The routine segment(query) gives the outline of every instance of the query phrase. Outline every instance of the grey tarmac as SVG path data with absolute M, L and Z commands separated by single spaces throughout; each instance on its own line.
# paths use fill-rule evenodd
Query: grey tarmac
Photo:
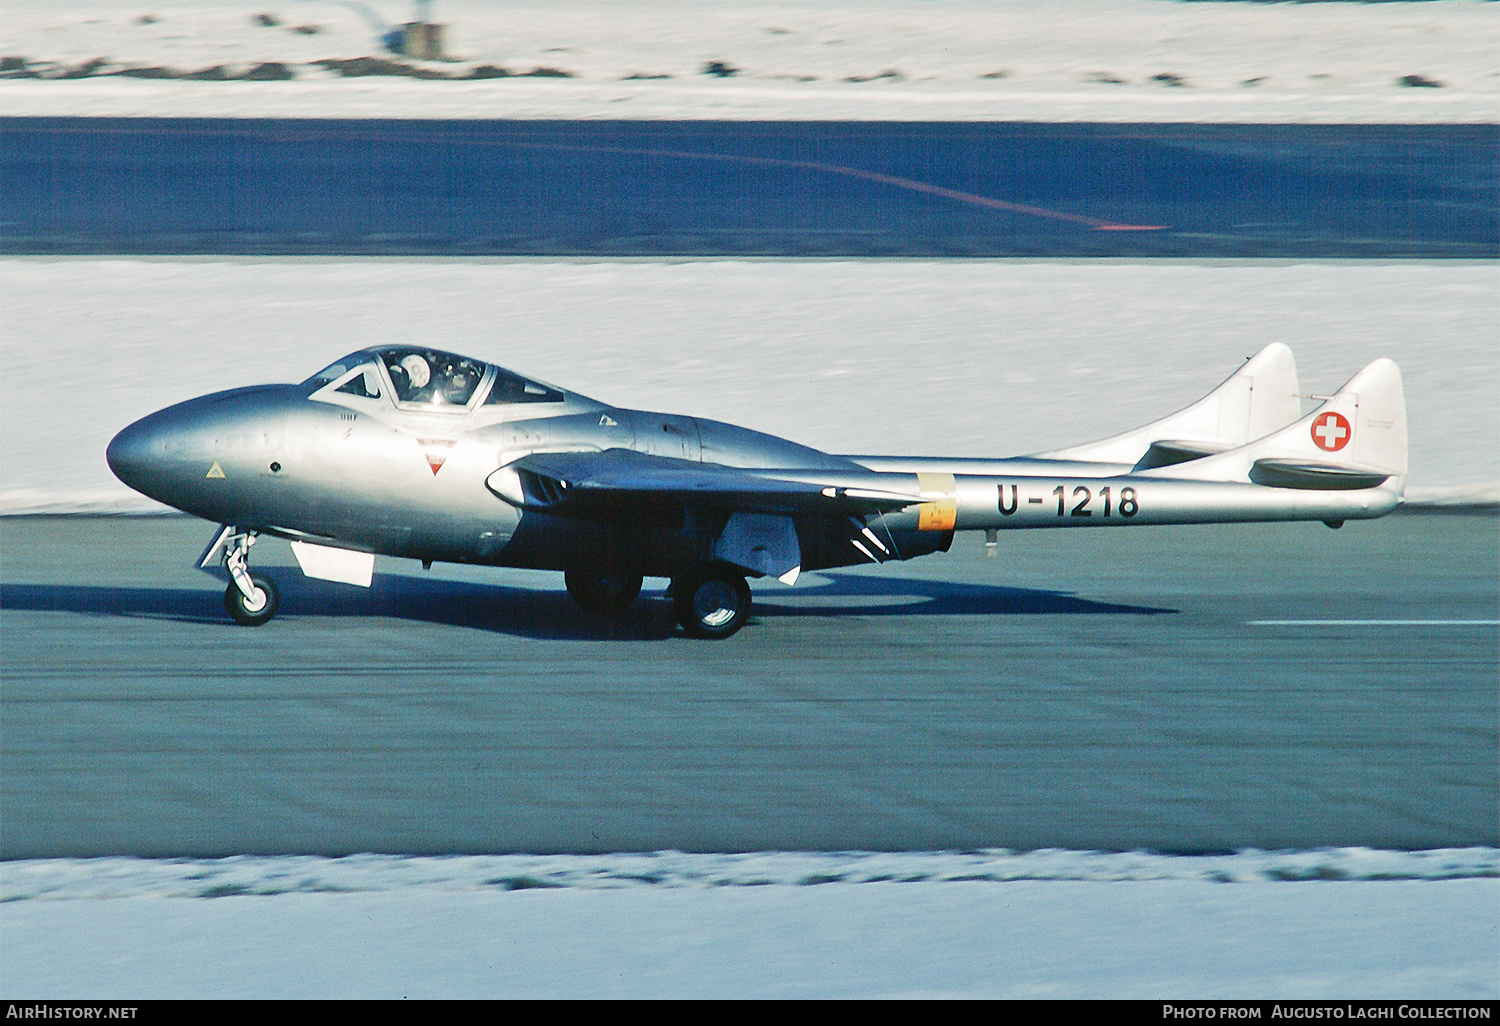
M 596 621 L 568 602 L 559 574 L 380 561 L 371 590 L 303 579 L 282 542 L 263 540 L 253 557 L 283 588 L 283 613 L 264 628 L 238 628 L 223 611 L 223 582 L 188 568 L 214 528 L 186 517 L 0 517 L 0 857 L 410 853 L 1044 848 L 1193 852 L 1335 846 L 1422 848 L 1493 845 L 1497 836 L 1499 525 L 1493 512 L 1398 515 L 1333 531 L 1315 523 L 1002 534 L 996 558 L 986 558 L 980 535 L 959 535 L 952 552 L 901 564 L 805 575 L 795 588 L 754 581 L 756 614 L 744 631 L 720 644 L 686 640 L 657 581 L 617 620 Z

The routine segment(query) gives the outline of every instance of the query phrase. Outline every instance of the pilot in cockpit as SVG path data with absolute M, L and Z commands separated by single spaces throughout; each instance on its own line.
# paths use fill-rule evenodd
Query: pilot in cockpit
M 408 350 L 394 348 L 382 351 L 381 356 L 395 389 L 395 399 L 401 404 L 421 404 L 434 407 L 464 408 L 472 399 L 486 372 L 485 364 L 431 350 Z
M 398 398 L 401 402 L 422 402 L 427 400 L 431 394 L 427 387 L 432 379 L 431 367 L 420 354 L 410 353 L 391 367 Z M 396 372 L 399 367 L 399 377 Z

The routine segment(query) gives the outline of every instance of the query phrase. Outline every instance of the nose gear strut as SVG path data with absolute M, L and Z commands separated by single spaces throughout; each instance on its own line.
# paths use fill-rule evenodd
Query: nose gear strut
M 230 579 L 224 598 L 226 609 L 235 621 L 245 626 L 260 626 L 274 617 L 279 607 L 279 592 L 274 583 L 265 575 L 250 572 L 247 553 L 257 538 L 257 532 L 231 525 L 224 525 L 205 551 L 199 562 L 199 567 L 207 567 L 216 551 L 222 549 L 222 564 Z

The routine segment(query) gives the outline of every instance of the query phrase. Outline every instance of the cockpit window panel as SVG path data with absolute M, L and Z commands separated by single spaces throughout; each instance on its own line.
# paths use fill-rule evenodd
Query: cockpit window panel
M 335 391 L 364 398 L 379 399 L 382 394 L 380 379 L 374 363 L 370 362 L 357 369 L 358 373 L 351 374 L 348 379 L 337 387 Z
M 527 379 L 502 368 L 496 368 L 496 377 L 484 405 L 516 404 L 521 403 L 554 403 L 563 402 L 565 398 L 561 390 Z
M 366 353 L 360 352 L 345 357 L 321 370 L 301 383 L 310 394 L 343 377 L 356 367 L 371 363 L 371 357 Z
M 460 411 L 466 409 L 485 379 L 489 367 L 485 363 L 453 354 L 421 347 L 391 346 L 375 350 L 374 354 L 382 363 L 394 388 L 396 401 L 405 408 Z
M 309 397 L 326 396 L 334 393 L 368 399 L 380 399 L 385 391 L 377 364 L 366 354 L 356 354 L 329 366 L 302 383 L 309 389 Z

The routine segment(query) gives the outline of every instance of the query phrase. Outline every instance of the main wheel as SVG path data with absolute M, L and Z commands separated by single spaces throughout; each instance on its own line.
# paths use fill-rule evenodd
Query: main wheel
M 704 639 L 724 639 L 738 631 L 748 617 L 751 609 L 751 593 L 744 577 L 723 570 L 708 569 L 674 581 L 672 591 L 675 611 L 682 627 L 689 636 Z
M 248 600 L 235 583 L 230 583 L 225 593 L 225 606 L 232 618 L 243 626 L 260 626 L 274 617 L 279 607 L 279 591 L 270 579 L 262 575 L 252 573 L 251 578 L 256 590 L 256 600 Z
M 616 614 L 628 607 L 638 596 L 643 580 L 641 575 L 609 573 L 591 573 L 579 571 L 566 571 L 565 582 L 568 593 L 574 602 L 587 611 L 600 614 Z

